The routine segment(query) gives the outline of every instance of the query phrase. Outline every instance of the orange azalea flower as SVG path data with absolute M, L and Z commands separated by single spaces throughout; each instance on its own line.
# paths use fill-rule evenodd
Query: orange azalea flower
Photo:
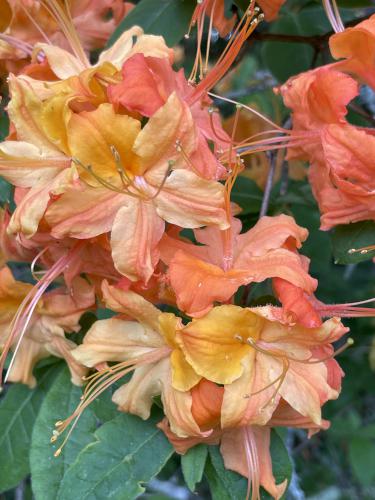
M 339 69 L 353 74 L 374 88 L 375 88 L 375 69 L 374 65 L 375 53 L 375 14 L 368 19 L 361 22 L 354 27 L 348 28 L 341 32 L 337 33 L 330 37 L 329 43 L 332 56 L 336 59 L 345 59 L 339 62 L 335 66 Z
M 252 229 L 240 235 L 241 223 L 236 219 L 232 220 L 231 238 L 227 233 L 214 228 L 208 228 L 194 231 L 197 241 L 206 246 L 197 246 L 167 235 L 163 236 L 160 247 L 162 261 L 169 265 L 168 276 L 172 287 L 176 295 L 178 307 L 192 316 L 201 316 L 210 309 L 215 301 L 222 302 L 228 301 L 241 285 L 276 277 L 283 278 L 310 294 L 315 290 L 317 283 L 305 270 L 304 261 L 295 250 L 301 247 L 302 243 L 307 237 L 307 231 L 297 225 L 291 217 L 284 215 L 272 217 L 263 217 Z
M 326 322 L 319 328 L 308 329 L 299 325 L 291 326 L 282 319 L 282 312 L 279 308 L 271 307 L 242 308 L 234 305 L 225 305 L 216 307 L 203 317 L 194 320 L 176 333 L 176 342 L 180 347 L 187 361 L 198 375 L 218 384 L 224 384 L 224 394 L 221 412 L 221 424 L 223 428 L 241 425 L 264 425 L 269 421 L 282 398 L 296 411 L 317 425 L 321 425 L 321 406 L 328 400 L 338 398 L 342 372 L 333 357 L 332 343 L 348 331 L 336 317 Z
M 5 267 L 0 270 L 0 322 L 2 331 L 0 340 L 2 349 L 7 345 L 9 332 L 15 321 L 18 335 L 12 341 L 11 349 L 15 352 L 8 372 L 8 380 L 14 382 L 20 382 L 34 387 L 36 383 L 33 373 L 34 366 L 39 360 L 52 354 L 65 359 L 71 372 L 73 383 L 81 385 L 83 373 L 87 370 L 72 357 L 71 352 L 77 345 L 66 338 L 64 332 L 74 332 L 80 330 L 79 321 L 81 315 L 95 304 L 95 298 L 91 286 L 84 280 L 80 278 L 75 278 L 70 294 L 64 288 L 58 288 L 44 295 L 43 301 L 39 301 L 31 317 L 27 318 L 17 314 L 21 305 L 27 298 L 32 289 L 32 285 L 15 280 L 9 268 Z
M 215 224 L 224 229 L 228 225 L 224 208 L 224 187 L 217 182 L 202 179 L 192 172 L 178 166 L 183 166 L 184 158 L 181 154 L 181 148 L 188 155 L 195 150 L 196 144 L 195 128 L 189 110 L 174 93 L 168 99 L 165 105 L 154 114 L 142 130 L 140 122 L 130 116 L 115 114 L 111 104 L 102 104 L 96 110 L 73 115 L 69 123 L 67 133 L 70 150 L 76 161 L 81 183 L 66 189 L 58 200 L 50 204 L 45 216 L 54 237 L 72 236 L 81 239 L 89 238 L 112 230 L 111 239 L 112 254 L 117 270 L 133 281 L 140 279 L 148 282 L 159 259 L 158 244 L 164 232 L 164 221 L 190 228 Z

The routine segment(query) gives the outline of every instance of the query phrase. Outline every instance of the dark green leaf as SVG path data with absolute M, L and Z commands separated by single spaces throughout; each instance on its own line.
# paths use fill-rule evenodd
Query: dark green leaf
M 173 453 L 172 447 L 162 432 L 156 428 L 156 423 L 160 420 L 160 416 L 144 421 L 132 415 L 122 414 L 111 421 L 104 424 L 95 434 L 97 441 L 88 445 L 78 456 L 76 461 L 68 470 L 63 480 L 58 499 L 63 500 L 74 498 L 82 500 L 92 500 L 100 498 L 110 498 L 114 500 L 130 500 L 135 498 L 144 491 L 143 483 L 147 482 L 159 472 Z
M 29 452 L 33 427 L 36 418 L 44 397 L 58 370 L 55 364 L 42 372 L 38 378 L 38 385 L 36 389 L 30 390 L 27 386 L 20 384 L 15 384 L 10 386 L 0 404 L 0 426 L 1 430 L 0 445 L 0 491 L 4 491 L 15 487 L 29 472 Z
M 375 462 L 375 449 L 374 442 L 363 438 L 354 438 L 350 440 L 349 447 L 349 456 L 351 465 L 354 473 L 358 481 L 364 486 L 371 486 L 375 480 L 375 468 L 372 466 Z
M 259 213 L 261 206 L 263 197 L 263 193 L 253 180 L 241 176 L 237 178 L 237 179 L 233 188 L 232 193 L 231 200 L 239 205 L 242 209 L 241 215 L 245 215 L 251 213 Z
M 52 445 L 50 439 L 56 422 L 70 415 L 79 403 L 82 390 L 71 383 L 69 371 L 66 367 L 57 378 L 48 393 L 44 400 L 35 423 L 32 438 L 30 457 L 33 490 L 36 500 L 47 500 L 58 497 L 61 482 L 66 472 L 81 450 L 89 443 L 96 439 L 93 434 L 97 426 L 97 421 L 90 408 L 86 409 L 75 428 L 71 437 L 60 456 L 55 458 L 54 452 L 63 438 Z
M 196 3 L 194 0 L 141 0 L 125 19 L 119 25 L 110 39 L 108 45 L 111 46 L 120 36 L 125 31 L 133 26 L 137 25 L 143 28 L 144 32 L 148 34 L 162 35 L 169 46 L 173 46 L 180 41 L 188 30 L 189 25 Z
M 210 460 L 206 466 L 205 471 L 210 487 L 213 500 L 236 500 L 246 498 L 247 486 L 247 479 L 234 472 L 225 469 L 223 460 L 218 446 L 209 446 L 209 452 Z
M 196 484 L 200 482 L 202 478 L 207 456 L 208 450 L 206 445 L 200 444 L 190 449 L 186 454 L 181 456 L 181 464 L 184 478 L 190 490 L 194 492 Z
M 371 259 L 375 257 L 375 251 L 361 253 L 361 251 L 352 252 L 353 249 L 357 250 L 368 246 L 375 245 L 375 222 L 371 221 L 364 221 L 347 225 L 337 226 L 333 233 L 332 240 L 333 252 L 336 263 L 343 264 L 348 264 L 357 263 L 366 260 Z

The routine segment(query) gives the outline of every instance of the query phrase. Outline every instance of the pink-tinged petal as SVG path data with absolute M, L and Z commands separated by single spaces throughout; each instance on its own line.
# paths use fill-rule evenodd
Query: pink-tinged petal
M 271 217 L 265 216 L 260 219 L 253 228 L 237 237 L 236 267 L 240 267 L 242 261 L 244 261 L 248 255 L 255 256 L 260 256 L 271 250 L 280 248 L 289 241 L 293 242 L 296 248 L 300 248 L 308 235 L 308 231 L 297 225 L 293 218 L 286 215 L 282 214 L 277 216 Z
M 163 359 L 161 361 L 138 367 L 135 371 L 130 381 L 122 386 L 113 393 L 112 401 L 118 406 L 118 410 L 137 415 L 144 420 L 149 419 L 151 408 L 154 402 L 153 398 L 161 394 L 162 390 L 162 379 L 169 375 L 169 359 Z
M 59 150 L 47 137 L 43 129 L 42 108 L 42 102 L 33 89 L 29 82 L 11 75 L 9 78 L 9 87 L 11 95 L 11 99 L 8 106 L 8 111 L 9 117 L 16 130 L 18 140 L 29 142 L 39 148 L 42 154 L 46 154 L 53 157 L 62 155 Z
M 224 460 L 225 467 L 249 478 L 253 491 L 252 498 L 258 498 L 260 493 L 259 488 L 261 485 L 276 500 L 280 499 L 283 495 L 287 486 L 287 480 L 277 485 L 272 470 L 272 460 L 270 450 L 270 427 L 249 426 L 251 427 L 227 430 L 223 433 L 220 450 Z
M 310 418 L 313 423 L 321 425 L 321 405 L 329 399 L 336 399 L 338 396 L 338 392 L 332 389 L 327 382 L 327 369 L 324 363 L 319 363 L 307 365 L 293 361 L 289 361 L 289 368 L 286 374 L 285 379 L 280 388 L 279 393 L 290 406 L 303 416 Z
M 142 324 L 155 331 L 159 331 L 159 322 L 160 310 L 141 296 L 131 291 L 126 291 L 109 285 L 107 281 L 103 281 L 102 288 L 104 300 L 108 308 L 117 312 L 124 313 L 140 322 Z
M 321 318 L 310 301 L 303 289 L 292 284 L 284 279 L 278 278 L 273 278 L 273 288 L 286 313 L 292 315 L 296 322 L 308 328 L 313 328 L 321 326 L 322 323 Z
M 9 182 L 16 186 L 24 188 L 29 187 L 34 187 L 48 181 L 58 174 L 63 169 L 70 165 L 70 160 L 63 155 L 58 153 L 53 157 L 48 155 L 33 144 L 21 141 L 7 141 L 0 144 L 0 174 Z
M 85 335 L 83 343 L 76 348 L 72 353 L 73 357 L 82 364 L 90 368 L 104 362 L 119 362 L 137 358 L 150 352 L 154 349 L 165 345 L 163 339 L 153 330 L 134 321 L 125 321 L 121 319 L 113 318 L 96 321 Z
M 112 255 L 115 266 L 119 272 L 133 281 L 143 280 L 145 283 L 150 279 L 159 260 L 159 253 L 157 246 L 164 232 L 164 223 L 158 215 L 152 202 L 146 201 L 128 196 L 124 198 L 124 205 L 117 213 L 113 223 L 111 238 Z
M 222 408 L 221 424 L 223 428 L 234 427 L 254 424 L 261 425 L 265 425 L 270 419 L 274 411 L 278 404 L 280 397 L 275 393 L 279 382 L 278 378 L 282 375 L 283 367 L 281 360 L 273 358 L 264 354 L 257 352 L 255 357 L 247 357 L 243 359 L 242 363 L 244 371 L 240 378 L 224 387 L 224 396 Z
M 43 216 L 51 199 L 62 190 L 70 181 L 71 174 L 70 169 L 64 169 L 62 172 L 41 186 L 37 186 L 28 190 L 24 195 L 17 203 L 17 207 L 11 218 L 8 228 L 9 233 L 22 233 L 29 237 L 33 236 L 38 229 L 39 223 Z
M 44 295 L 41 311 L 48 316 L 53 317 L 59 325 L 66 331 L 73 331 L 80 328 L 78 321 L 82 313 L 95 306 L 95 295 L 93 286 L 84 279 L 80 277 L 76 277 L 70 285 L 69 290 L 58 288 L 49 292 Z
M 173 87 L 165 89 L 164 80 L 169 84 L 174 81 L 174 73 L 170 63 L 166 59 L 150 58 L 146 58 L 143 54 L 139 53 L 134 55 L 126 61 L 122 67 L 122 81 L 108 87 L 108 96 L 110 101 L 116 106 L 121 105 L 128 110 L 138 112 L 144 116 L 151 117 L 158 109 L 164 105 L 169 96 L 174 91 Z
M 44 43 L 35 44 L 35 52 L 43 52 L 45 55 L 51 69 L 57 77 L 63 80 L 75 75 L 77 75 L 86 69 L 86 66 L 75 56 L 66 50 L 55 45 L 51 45 Z
M 199 246 L 192 244 L 189 240 L 179 237 L 180 229 L 176 228 L 178 230 L 169 231 L 164 234 L 161 240 L 159 245 L 160 257 L 163 262 L 169 266 L 171 261 L 174 257 L 177 251 L 181 250 L 185 253 L 191 256 L 204 261 L 209 261 L 208 256 L 207 248 L 203 246 Z
M 66 236 L 70 236 L 81 239 L 87 239 L 110 231 L 116 214 L 124 202 L 124 196 L 107 189 L 99 187 L 93 187 L 86 185 L 76 186 L 72 186 L 66 189 L 59 199 L 53 202 L 48 208 L 46 214 L 46 220 L 51 227 L 51 233 L 53 237 L 60 238 Z
M 207 225 L 218 225 L 221 229 L 225 229 L 229 227 L 226 212 L 224 208 L 224 186 L 218 182 L 205 180 L 199 177 L 192 172 L 185 170 L 174 170 L 167 179 L 162 190 L 154 201 L 158 214 L 166 221 L 181 227 L 190 228 L 196 228 Z
M 282 400 L 273 415 L 269 423 L 270 426 L 281 427 L 288 427 L 297 428 L 308 429 L 309 433 L 309 437 L 321 430 L 327 430 L 330 426 L 330 422 L 326 420 L 322 420 L 320 424 L 318 425 L 314 423 L 307 417 L 305 417 L 298 413 L 283 400 Z
M 174 256 L 170 262 L 168 276 L 172 287 L 176 295 L 177 304 L 180 309 L 191 316 L 200 316 L 206 313 L 212 306 L 215 300 L 222 303 L 228 301 L 241 285 L 245 284 L 252 280 L 252 275 L 236 270 L 223 271 L 220 267 L 210 264 L 191 256 L 183 251 L 179 250 Z
M 165 104 L 153 115 L 137 137 L 134 144 L 133 150 L 141 160 L 141 164 L 143 171 L 147 171 L 146 176 L 148 182 L 157 186 L 161 183 L 168 168 L 168 162 L 174 160 L 174 167 L 185 164 L 182 153 L 177 150 L 177 141 L 179 141 L 180 146 L 183 150 L 185 155 L 189 156 L 196 149 L 196 135 L 194 123 L 188 106 L 178 97 L 176 93 L 172 93 L 168 98 Z
M 211 150 L 207 142 L 202 133 L 198 130 L 197 144 L 197 148 L 195 152 L 191 155 L 190 161 L 194 168 L 194 172 L 198 173 L 202 177 L 206 179 L 218 180 L 223 178 L 227 172 L 227 171 L 221 164 L 215 155 Z
M 292 252 L 281 247 L 280 249 L 272 250 L 260 256 L 252 256 L 248 251 L 243 251 L 235 261 L 235 268 L 239 270 L 246 271 L 253 278 L 248 281 L 260 282 L 266 279 L 275 277 L 282 278 L 300 288 L 311 294 L 317 288 L 317 280 L 313 279 L 303 268 L 300 257 L 297 253 Z

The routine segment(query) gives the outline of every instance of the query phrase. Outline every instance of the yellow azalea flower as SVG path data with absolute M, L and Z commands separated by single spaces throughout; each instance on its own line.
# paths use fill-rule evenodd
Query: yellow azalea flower
M 273 307 L 243 308 L 232 305 L 223 305 L 214 308 L 202 318 L 196 319 L 177 332 L 176 340 L 188 362 L 198 374 L 213 382 L 225 385 L 222 413 L 222 426 L 253 424 L 262 425 L 268 421 L 279 402 L 281 397 L 303 416 L 308 417 L 316 424 L 321 423 L 321 407 L 323 403 L 338 396 L 339 386 L 330 386 L 330 380 L 338 380 L 341 370 L 333 358 L 333 350 L 331 343 L 341 337 L 347 330 L 336 317 L 327 321 L 319 328 L 308 329 L 299 325 L 289 325 L 282 321 L 281 309 Z
M 71 351 L 76 347 L 75 343 L 65 337 L 65 332 L 74 332 L 80 329 L 79 320 L 83 312 L 94 305 L 95 300 L 92 288 L 84 279 L 77 278 L 73 281 L 71 293 L 67 293 L 66 289 L 58 288 L 45 294 L 42 300 L 38 302 L 31 318 L 25 318 L 16 312 L 22 310 L 21 305 L 28 301 L 29 294 L 33 289 L 32 285 L 15 280 L 9 268 L 4 266 L 0 271 L 0 344 L 2 348 L 6 348 L 10 331 L 12 326 L 16 328 L 18 333 L 12 340 L 11 350 L 15 351 L 8 374 L 8 381 L 19 382 L 35 387 L 36 381 L 32 371 L 37 361 L 52 354 L 65 359 L 71 372 L 73 383 L 80 385 L 86 369 L 72 357 Z M 22 338 L 22 343 L 17 342 Z
M 58 425 L 58 432 L 63 432 L 101 392 L 129 373 L 133 372 L 131 379 L 114 392 L 113 400 L 121 411 L 133 413 L 144 419 L 149 418 L 154 396 L 161 395 L 164 410 L 170 421 L 174 432 L 183 437 L 191 435 L 204 435 L 192 415 L 192 397 L 189 390 L 199 382 L 201 378 L 186 361 L 175 341 L 176 331 L 182 327 L 181 320 L 170 313 L 163 313 L 141 296 L 131 291 L 125 291 L 103 282 L 103 297 L 107 307 L 123 315 L 109 319 L 97 321 L 86 334 L 83 343 L 71 352 L 77 362 L 91 368 L 96 366 L 99 372 L 90 377 L 81 403 L 70 417 Z M 103 369 L 109 361 L 118 363 Z M 124 315 L 132 320 L 123 319 Z

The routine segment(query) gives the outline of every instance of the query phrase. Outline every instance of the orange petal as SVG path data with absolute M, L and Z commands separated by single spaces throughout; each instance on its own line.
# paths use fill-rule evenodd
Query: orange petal
M 183 251 L 179 250 L 175 254 L 170 263 L 168 274 L 171 285 L 176 295 L 178 307 L 191 316 L 201 316 L 207 312 L 212 307 L 214 302 L 224 302 L 228 301 L 241 285 L 248 283 L 252 280 L 251 270 L 249 273 L 234 270 L 224 271 L 219 267 L 205 262 L 189 255 Z
M 150 202 L 128 196 L 124 196 L 124 205 L 117 213 L 113 223 L 111 238 L 112 255 L 115 266 L 119 272 L 133 281 L 143 280 L 146 283 L 150 279 L 159 260 L 159 253 L 157 246 L 164 232 L 164 223 L 155 210 L 154 205 Z

